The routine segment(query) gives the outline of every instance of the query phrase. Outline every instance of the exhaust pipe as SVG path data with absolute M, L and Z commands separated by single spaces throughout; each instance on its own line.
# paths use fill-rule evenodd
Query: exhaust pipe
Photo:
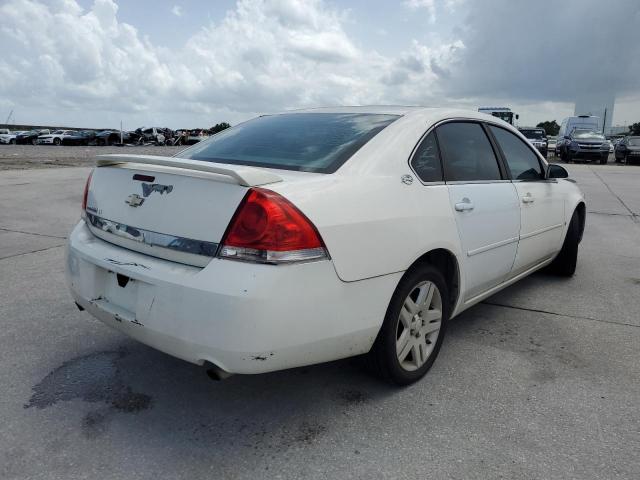
M 204 366 L 206 370 L 206 373 L 208 377 L 215 381 L 220 381 L 230 377 L 230 376 L 234 375 L 223 370 L 214 364 L 208 361 L 205 361 Z

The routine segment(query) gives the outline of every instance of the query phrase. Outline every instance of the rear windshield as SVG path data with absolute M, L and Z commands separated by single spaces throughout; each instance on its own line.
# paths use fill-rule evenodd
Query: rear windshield
M 347 113 L 296 113 L 260 117 L 223 131 L 214 136 L 180 153 L 180 158 L 208 161 L 216 163 L 224 163 L 323 173 L 332 173 L 348 160 L 353 154 L 384 128 L 397 119 L 398 115 Z

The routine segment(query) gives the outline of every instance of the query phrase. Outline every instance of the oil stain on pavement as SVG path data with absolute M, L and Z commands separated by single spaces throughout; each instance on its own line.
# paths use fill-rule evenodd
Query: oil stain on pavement
M 149 395 L 135 392 L 122 380 L 118 364 L 127 354 L 124 350 L 99 352 L 75 358 L 66 362 L 51 372 L 32 388 L 33 393 L 28 403 L 24 407 L 41 409 L 49 407 L 61 401 L 67 401 L 78 399 L 91 403 L 102 403 L 99 408 L 88 413 L 83 420 L 82 428 L 84 433 L 89 437 L 95 437 L 104 432 L 113 414 L 121 412 L 134 413 L 151 408 L 152 400 Z

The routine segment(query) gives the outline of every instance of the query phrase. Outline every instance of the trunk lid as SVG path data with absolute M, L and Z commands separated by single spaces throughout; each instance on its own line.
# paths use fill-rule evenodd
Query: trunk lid
M 176 158 L 132 155 L 100 156 L 91 179 L 87 197 L 86 218 L 89 228 L 98 237 L 115 244 L 150 255 L 191 265 L 204 266 L 215 256 L 220 241 L 233 215 L 249 187 L 274 183 L 282 180 L 277 174 L 268 171 L 251 167 L 218 164 Z

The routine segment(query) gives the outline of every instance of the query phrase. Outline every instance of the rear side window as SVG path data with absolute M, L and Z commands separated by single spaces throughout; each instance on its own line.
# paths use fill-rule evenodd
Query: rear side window
M 514 180 L 540 180 L 544 178 L 538 157 L 522 140 L 512 133 L 502 128 L 491 126 L 489 128 L 495 137 L 503 153 L 508 167 Z
M 296 113 L 260 117 L 223 131 L 212 137 L 180 153 L 180 157 L 184 158 L 214 162 L 323 173 L 333 173 L 358 150 L 383 129 L 397 119 L 398 115 L 347 113 Z
M 447 181 L 483 181 L 500 180 L 501 176 L 497 160 L 489 140 L 480 124 L 463 122 L 452 122 L 437 127 L 436 131 L 440 147 L 442 151 L 444 168 L 444 176 Z
M 419 178 L 424 182 L 441 182 L 443 179 L 440 157 L 434 132 L 432 131 L 425 137 L 418 147 L 411 161 L 411 165 Z

